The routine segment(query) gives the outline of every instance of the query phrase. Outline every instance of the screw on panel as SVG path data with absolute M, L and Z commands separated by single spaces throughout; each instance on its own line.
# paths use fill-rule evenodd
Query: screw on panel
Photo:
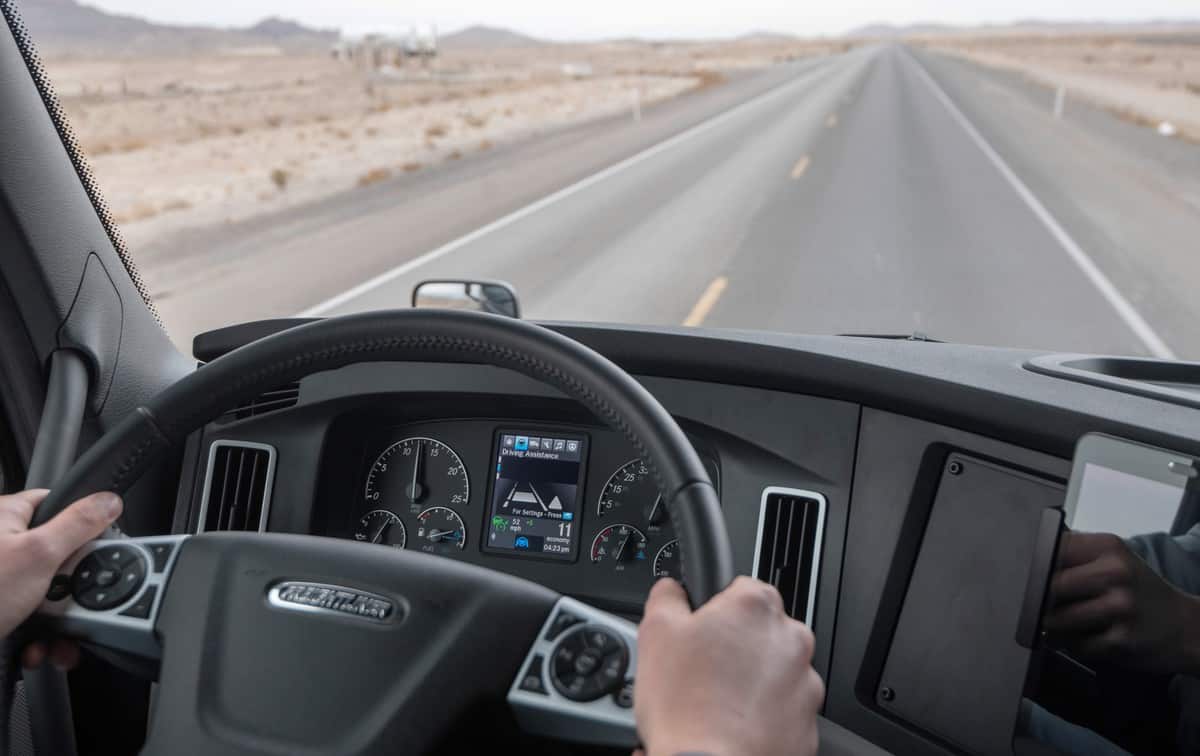
M 949 475 L 960 475 L 963 470 L 963 466 L 961 462 L 957 461 L 951 461 L 947 468 Z
M 888 686 L 883 686 L 880 690 L 880 698 L 886 702 L 890 702 L 894 700 L 895 696 L 894 690 Z

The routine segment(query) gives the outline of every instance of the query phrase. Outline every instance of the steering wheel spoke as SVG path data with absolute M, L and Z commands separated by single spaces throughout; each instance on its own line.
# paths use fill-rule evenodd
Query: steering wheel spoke
M 181 545 L 189 536 L 164 536 L 160 537 L 109 539 L 90 542 L 78 551 L 60 568 L 37 614 L 38 623 L 56 632 L 108 648 L 156 661 L 161 655 L 161 646 L 154 629 L 170 575 L 177 561 Z
M 521 727 L 529 733 L 588 744 L 633 747 L 638 743 L 633 711 L 633 687 L 636 667 L 637 627 L 633 623 L 567 597 L 558 600 L 534 641 L 508 693 L 508 701 Z

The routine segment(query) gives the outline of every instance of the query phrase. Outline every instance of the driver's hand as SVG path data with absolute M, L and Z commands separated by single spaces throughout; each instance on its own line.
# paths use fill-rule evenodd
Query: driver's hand
M 1165 673 L 1191 673 L 1200 667 L 1200 598 L 1182 592 L 1161 578 L 1117 536 L 1110 534 L 1069 532 L 1065 534 L 1061 543 L 1059 563 L 1051 584 L 1051 607 L 1044 624 L 1051 638 L 1086 660 L 1098 660 Z
M 122 503 L 119 497 L 109 492 L 97 493 L 75 502 L 51 520 L 34 529 L 28 528 L 35 508 L 49 493 L 45 490 L 28 490 L 0 498 L 0 597 L 0 637 L 8 635 L 36 610 L 42 601 L 59 566 L 84 544 L 100 535 L 121 513 Z M 51 649 L 37 643 L 25 649 L 22 660 L 26 667 L 38 666 L 48 655 L 61 667 L 71 667 L 79 653 L 72 644 L 55 643 Z
M 786 616 L 779 592 L 769 584 L 742 576 L 693 614 L 681 584 L 669 579 L 659 580 L 652 588 L 639 631 L 635 710 L 638 731 L 648 756 L 701 753 L 717 756 L 754 756 L 768 754 L 816 754 L 818 739 L 816 716 L 824 697 L 824 685 L 811 664 L 815 639 L 807 626 Z

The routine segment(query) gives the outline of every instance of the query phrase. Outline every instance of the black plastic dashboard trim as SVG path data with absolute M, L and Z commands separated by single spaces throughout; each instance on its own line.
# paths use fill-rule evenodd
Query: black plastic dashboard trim
M 1041 375 L 1025 368 L 1028 362 L 1046 353 L 1024 350 L 941 343 L 840 336 L 812 336 L 750 331 L 551 322 L 539 323 L 594 348 L 631 373 L 748 386 L 849 401 L 959 428 L 1069 459 L 1078 436 L 1097 430 L 1200 455 L 1195 428 L 1200 426 L 1200 411 L 1108 388 Z M 312 320 L 300 318 L 260 321 L 236 325 L 197 335 L 192 347 L 198 359 L 210 359 L 253 340 Z

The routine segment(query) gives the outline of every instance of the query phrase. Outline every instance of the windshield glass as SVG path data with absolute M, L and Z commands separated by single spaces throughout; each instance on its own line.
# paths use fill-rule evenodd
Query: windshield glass
M 413 286 L 423 279 L 505 281 L 515 287 L 522 317 L 829 334 L 913 335 L 976 344 L 1187 358 L 1200 358 L 1200 255 L 1200 16 L 1193 0 L 924 3 L 864 1 L 827 7 L 775 1 L 646 4 L 616 0 L 584 8 L 534 0 L 393 6 L 368 0 L 186 3 L 175 0 L 26 0 L 19 5 L 77 136 L 171 336 L 186 352 L 197 332 L 246 320 L 410 306 Z

